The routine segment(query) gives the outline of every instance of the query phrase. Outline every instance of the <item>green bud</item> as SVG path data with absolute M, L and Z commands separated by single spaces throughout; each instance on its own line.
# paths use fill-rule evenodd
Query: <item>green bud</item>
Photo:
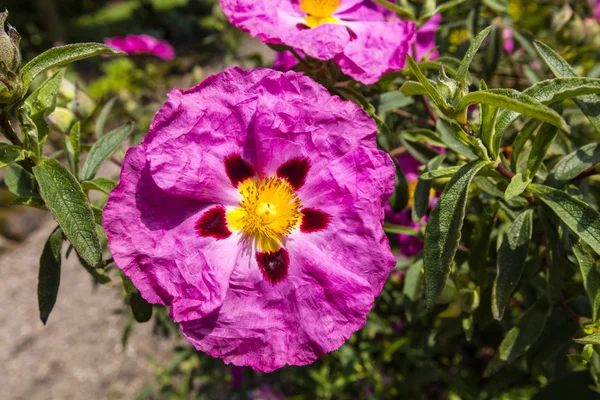
M 468 313 L 472 313 L 478 308 L 480 300 L 478 291 L 473 289 L 465 288 L 459 291 L 459 303 L 462 311 Z
M 456 106 L 462 98 L 468 92 L 466 88 L 463 84 L 455 80 L 448 77 L 445 72 L 443 65 L 440 65 L 440 72 L 438 78 L 437 87 L 440 93 L 449 105 Z
M 8 11 L 0 13 L 0 63 L 4 63 L 4 69 L 15 72 L 19 69 L 21 61 L 21 56 L 19 48 L 20 40 L 20 36 L 14 28 L 8 25 L 8 34 L 5 28 L 5 22 L 8 17 Z

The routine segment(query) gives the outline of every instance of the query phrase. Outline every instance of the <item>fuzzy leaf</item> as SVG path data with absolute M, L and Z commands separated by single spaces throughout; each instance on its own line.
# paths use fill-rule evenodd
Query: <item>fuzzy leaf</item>
M 445 118 L 439 118 L 436 123 L 437 130 L 442 140 L 448 147 L 469 159 L 474 160 L 480 158 L 478 155 L 485 151 L 485 149 L 481 149 L 478 141 L 479 139 L 469 136 L 462 128 L 459 124 L 452 120 Z
M 518 160 L 521 152 L 525 145 L 527 141 L 535 131 L 541 123 L 537 120 L 531 119 L 524 125 L 518 133 L 513 142 L 511 156 L 510 165 L 513 172 L 517 172 L 518 166 Z
M 586 336 L 582 338 L 577 338 L 573 339 L 576 343 L 587 345 L 587 344 L 596 345 L 600 345 L 600 333 L 593 333 L 593 334 Z
M 430 181 L 419 179 L 416 184 L 413 196 L 413 204 L 411 214 L 412 221 L 418 222 L 426 213 L 429 207 L 431 190 L 432 183 Z M 442 163 L 445 159 L 446 155 L 439 155 L 426 164 L 426 172 L 436 170 Z
M 438 6 L 434 9 L 428 11 L 419 17 L 418 22 L 420 23 L 424 23 L 437 14 L 440 14 L 448 10 L 457 6 L 466 0 L 452 0 L 442 4 Z
M 407 62 L 412 72 L 417 78 L 427 93 L 427 94 L 439 108 L 446 112 L 449 112 L 453 110 L 451 106 L 447 104 L 445 100 L 439 92 L 421 71 L 416 63 L 413 58 L 409 55 L 407 55 Z M 404 94 L 408 95 L 408 92 L 402 91 Z
M 547 152 L 550 147 L 558 135 L 558 128 L 548 124 L 543 124 L 536 135 L 533 140 L 532 147 L 528 157 L 526 176 L 527 177 L 532 179 L 542 165 Z
M 426 181 L 430 181 L 436 179 L 446 178 L 450 178 L 460 170 L 461 166 L 452 166 L 454 167 L 449 167 L 436 169 L 431 171 L 427 171 L 420 176 L 420 180 Z
M 466 84 L 469 72 L 469 68 L 479 48 L 493 27 L 490 26 L 481 31 L 473 40 L 462 61 L 459 69 L 457 73 L 457 80 Z
M 113 97 L 104 105 L 99 114 L 95 124 L 94 131 L 97 138 L 103 137 L 104 133 L 104 127 L 112 109 L 117 98 Z
M 594 323 L 596 323 L 600 317 L 600 271 L 594 259 L 590 254 L 586 252 L 581 244 L 578 243 L 573 246 L 573 251 L 580 269 L 583 279 L 584 284 L 592 309 L 592 318 Z
M 508 201 L 521 194 L 525 191 L 527 187 L 531 182 L 531 180 L 525 177 L 520 173 L 518 173 L 512 177 L 511 181 L 508 186 L 504 194 L 504 200 Z
M 422 289 L 423 263 L 422 258 L 410 265 L 406 273 L 403 290 L 403 294 L 407 296 L 411 301 L 417 301 L 421 298 L 422 294 Z
M 408 81 L 403 84 L 399 90 L 400 90 L 400 92 L 406 96 L 427 95 L 428 93 L 424 86 L 421 83 L 412 81 Z
M 59 226 L 51 234 L 45 243 L 40 260 L 37 294 L 41 321 L 45 324 L 56 302 L 60 283 L 61 267 L 61 252 L 63 240 L 63 233 Z
M 27 153 L 25 149 L 19 146 L 11 145 L 7 143 L 0 143 L 0 168 L 3 168 L 11 164 L 25 159 Z
M 555 75 L 559 78 L 572 78 L 577 77 L 575 70 L 564 59 L 548 46 L 543 43 L 538 41 L 534 41 L 534 46 L 542 58 Z M 573 99 L 579 107 L 588 118 L 597 131 L 600 132 L 600 99 L 595 95 L 587 95 Z
M 74 176 L 61 164 L 57 160 L 47 159 L 34 168 L 34 174 L 40 188 L 40 193 L 48 208 L 66 236 L 82 258 L 89 264 L 93 266 L 99 265 L 101 261 L 101 250 L 92 211 L 87 198 Z
M 65 71 L 62 69 L 56 72 L 25 100 L 26 109 L 30 112 L 30 117 L 37 128 L 37 143 L 43 144 L 49 132 L 49 126 L 47 118 L 55 109 L 56 105 L 56 100 L 60 85 L 63 79 Z
M 384 222 L 383 227 L 384 232 L 394 234 L 398 234 L 414 236 L 419 236 L 419 231 L 409 227 L 401 225 L 398 225 L 385 223 Z
M 550 172 L 546 183 L 553 186 L 558 186 L 563 185 L 583 172 L 596 164 L 600 163 L 600 143 L 590 143 L 564 157 L 558 162 Z
M 24 86 L 27 87 L 36 76 L 50 69 L 65 65 L 83 59 L 99 55 L 125 55 L 125 53 L 100 43 L 80 43 L 52 48 L 34 58 L 22 68 L 21 76 Z
M 532 233 L 532 220 L 533 210 L 529 209 L 519 214 L 505 234 L 502 243 L 498 252 L 497 263 L 497 275 L 494 281 L 492 292 L 492 311 L 494 319 L 501 320 L 507 303 L 518 284 L 524 268 Z
M 600 254 L 600 214 L 583 201 L 577 199 L 562 191 L 543 185 L 531 184 L 528 189 L 538 198 L 553 210 L 562 221 L 597 253 Z
M 117 186 L 117 182 L 113 180 L 108 179 L 104 178 L 97 178 L 91 181 L 85 181 L 81 183 L 83 189 L 86 193 L 91 190 L 95 190 L 103 192 L 108 194 Z
M 452 178 L 445 188 L 436 206 L 430 215 L 425 234 L 424 261 L 426 302 L 428 308 L 432 307 L 442 292 L 452 264 L 460 239 L 467 198 L 468 189 L 473 178 L 488 163 L 484 161 L 472 161 L 462 167 Z
M 24 198 L 34 196 L 40 197 L 36 189 L 35 177 L 18 164 L 13 164 L 7 168 L 4 180 L 5 183 L 8 188 L 15 196 Z
M 127 138 L 133 130 L 134 124 L 131 122 L 123 125 L 115 129 L 99 139 L 92 147 L 82 168 L 82 180 L 89 180 L 93 179 L 103 162 L 115 152 Z
M 77 177 L 79 168 L 80 145 L 80 123 L 78 120 L 73 126 L 70 131 L 69 135 L 63 135 L 63 145 L 67 160 L 74 176 Z
M 458 111 L 463 110 L 471 104 L 487 104 L 517 112 L 527 117 L 534 118 L 558 127 L 565 132 L 570 132 L 570 128 L 564 119 L 555 111 L 525 94 L 512 89 L 490 89 L 470 93 L 463 97 L 457 107 Z M 504 131 L 497 128 L 499 135 Z

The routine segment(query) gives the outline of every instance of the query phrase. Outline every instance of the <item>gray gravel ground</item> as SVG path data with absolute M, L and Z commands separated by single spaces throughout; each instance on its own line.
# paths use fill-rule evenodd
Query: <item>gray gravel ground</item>
M 132 399 L 139 390 L 153 378 L 152 367 L 146 357 L 151 353 L 163 366 L 168 360 L 174 342 L 152 336 L 150 324 L 139 324 L 135 327 L 126 350 L 122 350 L 120 339 L 127 318 L 112 312 L 122 304 L 118 294 L 119 286 L 94 288 L 88 274 L 72 256 L 63 264 L 62 279 L 57 302 L 46 326 L 40 323 L 36 297 L 38 263 L 44 242 L 56 224 L 49 218 L 45 218 L 41 228 L 22 243 L 16 244 L 0 239 L 0 344 L 0 399 L 6 400 L 19 399 Z

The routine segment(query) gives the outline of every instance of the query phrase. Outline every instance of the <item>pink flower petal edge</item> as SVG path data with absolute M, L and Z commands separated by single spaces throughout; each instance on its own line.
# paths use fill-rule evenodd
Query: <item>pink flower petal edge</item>
M 140 53 L 147 54 L 151 54 L 165 60 L 171 60 L 175 58 L 175 50 L 167 41 L 161 40 L 145 34 L 139 35 L 129 35 L 125 37 L 119 37 L 105 38 L 105 44 L 129 54 L 136 54 Z

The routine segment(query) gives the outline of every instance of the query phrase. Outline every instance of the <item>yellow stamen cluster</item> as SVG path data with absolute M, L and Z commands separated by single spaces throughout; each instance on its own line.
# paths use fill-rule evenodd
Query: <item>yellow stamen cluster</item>
M 248 237 L 255 238 L 260 252 L 274 252 L 281 248 L 281 240 L 295 228 L 300 225 L 302 218 L 300 201 L 293 189 L 288 182 L 277 177 L 272 177 L 256 181 L 250 178 L 240 184 L 239 190 L 243 198 L 239 207 L 229 210 L 226 215 L 229 229 L 241 231 Z
M 340 5 L 341 0 L 300 0 L 300 8 L 308 14 L 305 19 L 307 27 L 314 28 L 324 23 L 339 23 L 332 15 Z

